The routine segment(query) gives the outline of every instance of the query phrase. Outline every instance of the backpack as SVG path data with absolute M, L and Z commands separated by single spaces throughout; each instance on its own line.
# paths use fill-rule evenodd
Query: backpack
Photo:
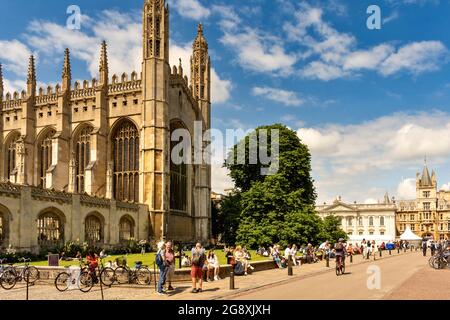
M 161 268 L 165 265 L 164 264 L 163 258 L 161 252 L 162 251 L 159 251 L 156 256 L 155 258 L 155 262 L 158 267 Z
M 234 274 L 237 275 L 243 275 L 245 271 L 243 266 L 241 262 L 238 261 L 235 265 L 234 270 Z

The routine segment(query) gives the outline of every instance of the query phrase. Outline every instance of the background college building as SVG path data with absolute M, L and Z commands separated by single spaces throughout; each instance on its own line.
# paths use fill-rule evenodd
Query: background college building
M 33 250 L 77 239 L 96 245 L 114 245 L 131 238 L 157 240 L 164 238 L 182 241 L 210 241 L 210 213 L 211 171 L 209 165 L 174 164 L 171 160 L 171 132 L 179 128 L 187 128 L 193 141 L 194 121 L 201 121 L 204 131 L 210 128 L 211 97 L 210 92 L 210 61 L 207 44 L 200 24 L 194 42 L 190 68 L 191 81 L 185 76 L 182 66 L 171 68 L 169 64 L 169 12 L 164 0 L 145 0 L 143 12 L 143 59 L 141 72 L 110 76 L 108 72 L 107 44 L 102 43 L 98 79 L 72 83 L 69 49 L 65 51 L 61 83 L 54 87 L 36 88 L 37 77 L 34 58 L 30 57 L 26 91 L 4 94 L 2 75 L 0 66 L 0 175 L 3 181 L 0 185 L 0 245 L 25 250 Z

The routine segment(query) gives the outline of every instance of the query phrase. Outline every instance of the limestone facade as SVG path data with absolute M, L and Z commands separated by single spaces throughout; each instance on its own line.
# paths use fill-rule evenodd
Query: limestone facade
M 397 229 L 400 234 L 409 226 L 414 233 L 421 237 L 432 237 L 437 240 L 450 238 L 450 191 L 438 190 L 437 183 L 436 174 L 433 169 L 431 177 L 426 163 L 421 174 L 417 172 L 416 177 L 416 199 L 397 201 Z
M 386 195 L 383 203 L 372 204 L 352 203 L 346 203 L 339 197 L 331 204 L 325 204 L 316 206 L 316 210 L 322 219 L 329 215 L 333 215 L 339 218 L 341 222 L 342 229 L 348 234 L 349 242 L 354 243 L 361 243 L 362 239 L 371 240 L 375 240 L 377 243 L 386 242 L 390 240 L 395 240 L 396 236 L 395 223 L 395 217 L 396 207 Z
M 100 47 L 99 79 L 72 83 L 70 53 L 66 48 L 61 83 L 54 87 L 36 88 L 37 77 L 34 58 L 30 56 L 26 91 L 4 94 L 2 73 L 0 64 L 0 176 L 3 182 L 0 187 L 0 246 L 11 245 L 22 250 L 38 248 L 48 242 L 66 242 L 70 240 L 96 241 L 87 237 L 87 233 L 104 245 L 113 245 L 129 238 L 153 240 L 164 238 L 180 241 L 209 241 L 211 229 L 211 169 L 209 164 L 174 164 L 171 160 L 171 151 L 176 143 L 171 141 L 171 133 L 178 128 L 186 129 L 194 142 L 194 129 L 199 123 L 202 134 L 211 127 L 210 59 L 206 40 L 203 34 L 203 27 L 199 24 L 190 63 L 191 82 L 184 74 L 182 65 L 169 67 L 169 9 L 164 0 L 145 0 L 143 11 L 143 50 L 142 71 L 109 76 L 107 46 L 104 41 Z M 102 205 L 90 205 L 97 201 Z

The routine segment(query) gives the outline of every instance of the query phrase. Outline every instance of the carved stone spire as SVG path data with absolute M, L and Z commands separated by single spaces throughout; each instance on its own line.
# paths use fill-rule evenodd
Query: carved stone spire
M 106 41 L 103 41 L 102 44 L 101 48 L 100 63 L 99 69 L 100 77 L 100 83 L 99 81 L 100 86 L 106 86 L 108 83 L 108 65 L 107 46 Z
M 144 5 L 143 24 L 143 54 L 144 60 L 147 59 L 156 58 L 163 59 L 167 61 L 169 60 L 169 9 L 164 0 L 147 0 Z
M 198 99 L 206 101 L 210 101 L 210 60 L 208 52 L 208 44 L 204 36 L 203 32 L 203 28 L 202 24 L 198 24 L 198 30 L 197 35 L 193 44 L 193 54 L 191 58 L 191 82 L 194 94 L 194 96 Z
M 35 62 L 34 57 L 35 56 L 31 55 L 29 61 L 28 73 L 27 78 L 27 92 L 28 96 L 34 96 L 36 91 L 36 77 Z
M 71 83 L 71 70 L 70 57 L 70 53 L 68 48 L 66 48 L 65 51 L 64 63 L 63 67 L 62 78 L 62 91 L 65 92 L 65 91 L 70 89 Z

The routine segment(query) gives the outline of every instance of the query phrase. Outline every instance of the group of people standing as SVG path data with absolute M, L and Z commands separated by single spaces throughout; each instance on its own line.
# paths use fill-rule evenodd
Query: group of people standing
M 203 271 L 206 270 L 206 274 L 207 282 L 210 277 L 211 272 L 213 272 L 215 281 L 219 280 L 220 263 L 218 258 L 214 251 L 215 250 L 209 250 L 208 255 L 200 242 L 196 244 L 191 251 L 191 257 L 188 261 L 186 255 L 182 256 L 185 261 L 182 265 L 189 266 L 191 267 L 192 293 L 198 293 L 202 292 L 203 282 Z M 162 295 L 167 294 L 168 291 L 173 291 L 172 283 L 175 271 L 175 254 L 173 250 L 173 245 L 171 241 L 159 243 L 155 261 L 160 271 L 160 275 L 157 287 L 157 294 Z M 167 290 L 163 290 L 166 283 L 168 284 Z

